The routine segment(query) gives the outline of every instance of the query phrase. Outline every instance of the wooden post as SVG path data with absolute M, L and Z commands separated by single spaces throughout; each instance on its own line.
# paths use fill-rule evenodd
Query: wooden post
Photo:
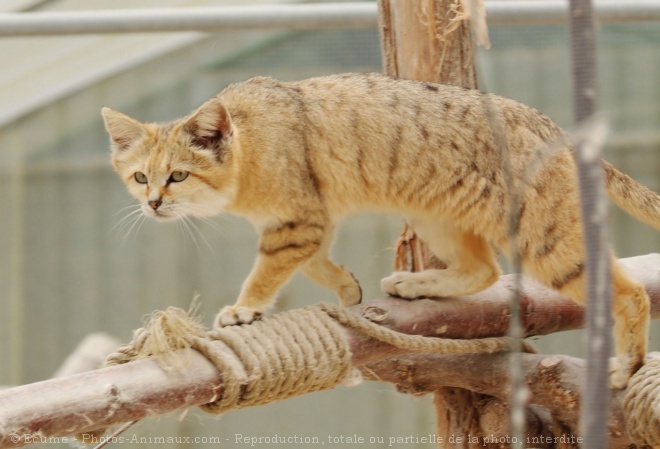
M 455 0 L 379 0 L 380 24 L 384 69 L 387 74 L 403 78 L 457 85 L 469 88 L 477 88 L 476 72 L 473 61 L 473 45 L 468 21 L 462 19 L 460 3 Z
M 462 13 L 459 2 L 455 0 L 379 0 L 379 16 L 384 70 L 386 74 L 403 78 L 457 85 L 468 88 L 478 88 L 473 58 L 474 49 L 469 22 L 461 19 Z M 461 389 L 445 387 L 434 392 L 439 447 L 450 447 L 461 448 L 478 447 L 481 443 L 473 444 L 468 441 L 468 436 L 476 436 L 479 431 L 479 417 L 476 406 L 485 396 Z M 435 260 L 427 246 L 416 238 L 407 225 L 400 238 L 396 269 L 405 269 L 406 249 L 410 252 L 410 269 L 417 271 L 427 268 L 446 268 L 442 261 Z

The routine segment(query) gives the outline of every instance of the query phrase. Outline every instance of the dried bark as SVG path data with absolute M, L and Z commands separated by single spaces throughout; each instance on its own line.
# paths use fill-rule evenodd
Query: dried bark
M 195 351 L 185 351 L 190 363 L 182 372 L 164 372 L 153 359 L 145 359 L 122 365 L 23 386 L 0 392 L 0 448 L 23 446 L 26 436 L 63 436 L 92 430 L 217 400 L 224 393 L 222 380 L 212 364 Z M 422 392 L 447 387 L 461 388 L 479 408 L 479 426 L 494 430 L 502 427 L 496 420 L 498 404 L 489 400 L 506 401 L 508 372 L 501 355 L 446 356 L 423 354 L 412 356 L 400 350 L 347 329 L 353 364 L 369 377 L 395 383 L 408 391 Z M 512 276 L 505 276 L 493 288 L 468 298 L 409 301 L 391 298 L 378 299 L 354 308 L 355 312 L 401 332 L 458 337 L 493 336 L 506 331 Z M 561 356 L 524 355 L 526 379 L 532 391 L 529 422 L 536 426 L 535 435 L 558 434 L 550 428 L 548 413 L 554 418 L 553 425 L 564 424 L 571 433 L 579 397 L 577 386 L 582 377 L 583 361 Z M 528 336 L 581 327 L 582 310 L 570 301 L 536 285 L 524 282 L 526 303 L 524 325 Z M 660 317 L 660 254 L 621 260 L 632 276 L 645 285 L 652 299 L 653 318 Z M 624 429 L 620 404 L 616 395 L 612 403 L 612 429 Z M 612 434 L 613 447 L 622 447 L 626 437 Z M 227 350 L 222 343 L 216 342 L 219 351 Z M 450 402 L 452 396 L 442 395 L 443 401 Z M 463 414 L 471 409 L 462 407 Z M 465 323 L 475 323 L 474 329 Z

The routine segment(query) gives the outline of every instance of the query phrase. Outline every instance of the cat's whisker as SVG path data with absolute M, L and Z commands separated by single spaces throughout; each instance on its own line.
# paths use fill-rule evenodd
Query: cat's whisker
M 177 228 L 177 229 L 182 240 L 185 240 L 185 231 L 184 233 L 183 227 L 182 220 L 176 220 Z
M 207 216 L 216 215 L 218 211 L 215 211 L 209 207 L 204 205 L 191 202 L 187 202 L 183 204 L 180 204 L 180 208 L 186 212 L 192 214 L 203 214 Z M 202 218 L 201 216 L 196 218 Z
M 132 205 L 125 206 L 118 210 L 112 215 L 117 216 L 119 216 L 125 213 L 125 211 L 129 211 L 132 210 L 132 212 L 133 212 L 141 210 L 141 205 L 139 204 L 130 204 Z M 127 214 L 130 215 L 130 214 L 131 213 Z
M 187 224 L 184 219 L 184 215 L 176 214 L 176 221 L 179 232 L 184 241 L 188 238 L 193 241 L 194 245 L 199 249 L 195 236 L 191 232 Z
M 108 232 L 110 233 L 114 233 L 121 238 L 125 238 L 129 232 L 125 231 L 132 226 L 133 222 L 138 219 L 140 211 L 133 211 L 120 219 Z
M 186 216 L 191 215 L 196 219 L 209 226 L 215 230 L 220 232 L 225 236 L 225 230 L 208 216 L 200 216 L 195 213 L 198 212 L 205 213 L 210 211 L 210 209 L 203 207 L 205 206 L 189 203 L 191 204 L 186 204 L 183 208 L 182 215 L 185 214 Z M 220 214 L 220 217 L 226 219 L 227 217 Z
M 119 204 L 124 205 L 129 205 L 125 207 L 139 206 L 140 205 L 135 203 L 135 198 L 131 197 L 125 199 L 120 201 Z
M 147 217 L 144 213 L 140 215 L 136 221 L 138 222 L 138 224 L 135 233 L 136 237 L 138 235 L 142 227 L 147 220 Z
M 122 225 L 121 230 L 117 231 L 118 238 L 125 241 L 132 235 L 133 231 L 141 220 L 145 218 L 143 215 L 138 215 L 131 217 L 132 218 Z
M 184 229 L 192 241 L 196 248 L 198 253 L 201 253 L 201 248 L 198 241 L 197 237 L 193 231 L 191 227 L 189 218 L 184 215 L 182 215 L 178 221 L 182 225 L 182 229 Z
M 130 209 L 134 209 L 142 207 L 141 206 L 138 202 L 137 204 L 133 202 L 133 204 L 128 205 L 124 206 L 120 209 L 115 212 L 116 215 L 120 214 L 126 210 Z
M 194 244 L 196 248 L 198 253 L 201 253 L 201 248 L 197 235 L 195 235 L 194 228 L 191 227 L 191 223 L 189 218 L 185 216 L 183 216 L 180 220 Z
M 117 210 L 112 214 L 114 218 L 115 217 L 123 215 L 126 211 L 133 210 L 137 210 L 141 209 L 141 204 L 135 202 L 135 199 L 131 198 L 130 199 L 120 202 L 123 206 Z M 126 204 L 129 203 L 130 201 L 130 204 Z
M 187 217 L 186 217 L 190 224 L 195 230 L 198 234 L 207 247 L 211 250 L 213 250 L 212 246 L 207 239 L 204 234 L 196 223 L 191 219 Z
M 144 217 L 143 215 L 138 215 L 132 219 L 130 225 L 127 230 L 123 235 L 122 238 L 126 239 L 131 235 L 133 231 L 136 227 L 141 221 Z
M 181 221 L 186 224 L 186 225 L 190 231 L 191 235 L 197 246 L 199 251 L 202 251 L 197 241 L 193 234 L 197 234 L 208 248 L 212 250 L 214 248 L 210 244 L 206 238 L 203 233 L 195 223 L 190 217 L 183 215 Z
M 141 208 L 139 208 L 129 213 L 123 217 L 111 228 L 109 232 L 112 232 L 116 230 L 120 232 L 128 225 L 136 219 L 136 215 L 142 212 Z

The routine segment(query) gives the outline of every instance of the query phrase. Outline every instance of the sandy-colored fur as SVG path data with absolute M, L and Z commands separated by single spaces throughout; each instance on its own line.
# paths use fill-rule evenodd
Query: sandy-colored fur
M 273 304 L 276 291 L 299 269 L 314 281 L 335 291 L 345 306 L 361 302 L 361 290 L 350 272 L 328 260 L 335 225 L 347 215 L 365 210 L 403 214 L 448 269 L 415 273 L 399 272 L 381 281 L 386 293 L 409 298 L 465 295 L 485 289 L 500 276 L 494 248 L 509 253 L 508 239 L 512 192 L 521 194 L 517 243 L 525 271 L 538 280 L 583 304 L 585 293 L 583 240 L 574 160 L 568 145 L 555 152 L 530 177 L 528 168 L 546 145 L 567 140 L 561 129 L 539 112 L 509 99 L 454 87 L 395 79 L 375 74 L 346 74 L 286 83 L 267 78 L 256 78 L 230 86 L 187 117 L 167 124 L 143 124 L 107 108 L 102 112 L 112 140 L 113 164 L 133 195 L 142 202 L 144 214 L 163 219 L 228 212 L 244 216 L 252 222 L 260 234 L 259 254 L 235 304 L 222 309 L 216 321 L 220 326 L 251 322 Z M 642 286 L 625 275 L 612 256 L 615 332 L 620 368 L 613 378 L 614 385 L 624 386 L 630 374 L 641 366 L 646 350 L 650 302 Z M 660 197 L 605 163 L 608 191 L 617 204 L 635 216 L 660 229 Z M 173 171 L 190 173 L 183 182 L 172 182 Z M 140 184 L 134 178 L 136 172 L 144 173 L 149 182 Z M 497 117 L 499 126 L 493 126 L 489 110 Z M 505 135 L 505 150 L 497 137 Z

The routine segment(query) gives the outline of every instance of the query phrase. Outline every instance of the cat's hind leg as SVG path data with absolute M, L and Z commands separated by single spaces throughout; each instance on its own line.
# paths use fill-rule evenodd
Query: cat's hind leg
M 391 295 L 411 299 L 425 297 L 444 297 L 468 295 L 481 291 L 493 284 L 499 278 L 500 270 L 493 249 L 484 238 L 472 232 L 461 230 L 451 224 L 440 222 L 434 219 L 409 220 L 418 236 L 428 244 L 434 255 L 446 265 L 447 269 L 430 269 L 419 272 L 396 272 L 381 281 L 382 290 Z
M 615 350 L 619 364 L 616 371 L 611 375 L 610 382 L 614 388 L 624 388 L 627 384 L 628 379 L 643 365 L 647 350 L 648 334 L 650 315 L 650 300 L 643 285 L 631 279 L 624 271 L 613 256 L 611 273 L 613 284 L 613 296 L 612 311 L 614 319 Z
M 610 385 L 615 388 L 624 388 L 630 378 L 643 364 L 647 348 L 650 302 L 643 285 L 635 281 L 626 274 L 614 256 L 610 254 L 612 289 L 612 314 L 614 321 L 615 352 L 617 357 L 615 369 L 610 376 Z M 573 240 L 569 235 L 573 232 L 579 241 L 582 233 L 574 229 L 565 229 L 563 239 L 555 243 L 554 250 L 549 252 L 545 249 L 540 253 L 522 258 L 526 269 L 536 278 L 581 305 L 586 304 L 586 270 L 581 245 L 564 244 Z

